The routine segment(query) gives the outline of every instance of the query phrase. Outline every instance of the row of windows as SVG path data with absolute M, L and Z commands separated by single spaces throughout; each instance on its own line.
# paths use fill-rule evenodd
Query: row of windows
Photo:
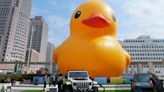
M 137 42 L 135 43 L 141 43 L 146 41 L 144 40 L 126 40 L 123 42 L 129 42 L 130 43 L 135 42 L 133 43 Z M 154 40 L 151 42 L 164 42 L 164 39 L 160 40 Z
M 10 9 L 8 8 L 0 8 L 0 12 L 3 13 L 8 13 Z
M 23 59 L 23 57 L 21 56 L 10 56 L 15 58 L 19 58 Z
M 24 47 L 26 47 L 24 46 L 26 45 L 21 43 L 17 41 L 13 43 L 15 44 L 14 47 L 19 47 L 16 45 L 20 45 Z
M 152 67 L 157 68 L 164 68 L 164 65 L 155 65 Z M 130 65 L 129 68 L 137 68 L 137 65 Z M 148 68 L 148 65 L 142 65 L 142 68 Z
M 161 50 L 158 49 L 156 50 L 149 49 L 151 50 L 125 50 L 128 52 L 164 52 L 164 50 L 159 49 Z
M 164 42 L 164 40 L 153 40 L 153 42 Z
M 4 3 L 4 5 L 12 3 L 9 1 L 3 0 L 5 1 L 1 1 L 0 4 L 1 5 L 3 5 Z
M 6 23 L 7 19 L 6 17 L 2 17 L 1 19 L 0 17 L 0 23 Z
M 142 68 L 148 68 L 148 65 L 142 65 Z
M 139 43 L 144 42 L 146 41 L 143 40 L 126 40 L 123 42 L 141 42 Z
M 20 55 L 22 55 L 23 57 L 24 54 L 16 52 L 14 53 L 12 53 L 10 54 L 14 57 Z
M 12 50 L 18 51 L 23 53 L 25 51 L 18 49 L 14 49 Z
M 133 54 L 135 53 L 131 53 L 130 56 L 164 56 L 164 53 L 143 53 L 145 54 L 141 53 L 137 54 L 138 53 Z
M 155 68 L 164 68 L 164 65 L 154 65 Z
M 0 22 L 1 27 L 2 26 L 5 26 L 6 24 L 6 22 L 2 22 L 4 23 Z
M 132 60 L 162 60 L 164 58 L 162 57 L 131 57 Z
M 26 42 L 21 39 L 17 39 L 15 38 L 16 41 L 19 41 L 25 44 L 25 43 Z M 22 45 L 23 45 L 23 44 L 22 43 Z
M 164 48 L 164 46 L 121 46 L 124 48 Z
M 162 72 L 159 71 L 157 71 L 155 72 L 160 74 Z
M 13 46 L 20 49 L 25 49 L 21 46 L 19 46 L 15 45 Z M 13 50 L 17 50 L 15 49 L 13 48 Z

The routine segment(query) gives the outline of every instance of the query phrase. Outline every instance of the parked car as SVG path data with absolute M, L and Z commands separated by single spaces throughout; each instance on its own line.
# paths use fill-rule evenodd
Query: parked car
M 150 83 L 150 78 L 151 80 L 153 76 L 151 75 L 153 74 L 138 74 L 134 75 L 133 81 L 132 79 L 131 82 L 132 80 L 131 87 L 132 92 L 155 92 L 155 90 L 151 82 Z
M 133 76 L 124 76 L 123 79 L 125 84 L 131 84 L 133 82 L 130 80 L 133 80 Z

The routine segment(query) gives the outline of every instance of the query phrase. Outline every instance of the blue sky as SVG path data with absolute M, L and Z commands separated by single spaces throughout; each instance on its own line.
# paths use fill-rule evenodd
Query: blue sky
M 112 7 L 116 14 L 117 21 L 118 23 L 118 28 L 117 39 L 122 40 L 132 38 L 136 38 L 140 35 L 150 35 L 154 38 L 160 38 L 164 39 L 164 0 L 102 0 Z M 69 35 L 69 24 L 70 18 L 74 10 L 82 3 L 86 1 L 87 0 L 33 0 L 32 7 L 31 17 L 38 16 L 44 16 L 45 20 L 47 23 L 49 27 L 49 41 L 53 43 L 57 46 L 61 44 Z

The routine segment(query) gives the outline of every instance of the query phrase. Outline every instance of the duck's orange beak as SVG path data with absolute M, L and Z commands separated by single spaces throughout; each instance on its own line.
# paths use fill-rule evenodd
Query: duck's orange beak
M 86 19 L 82 20 L 82 23 L 88 26 L 96 28 L 101 28 L 109 26 L 110 22 L 101 15 L 99 14 L 95 14 L 91 16 Z

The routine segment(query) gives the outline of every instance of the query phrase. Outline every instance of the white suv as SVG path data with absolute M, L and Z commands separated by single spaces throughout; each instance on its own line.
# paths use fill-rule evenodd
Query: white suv
M 66 86 L 70 85 L 69 86 L 70 88 L 69 89 L 73 90 L 70 92 L 75 91 L 80 92 L 78 91 L 83 92 L 98 92 L 98 88 L 97 87 L 93 87 L 94 83 L 90 78 L 89 79 L 88 72 L 86 71 L 68 71 L 67 76 L 66 82 Z

